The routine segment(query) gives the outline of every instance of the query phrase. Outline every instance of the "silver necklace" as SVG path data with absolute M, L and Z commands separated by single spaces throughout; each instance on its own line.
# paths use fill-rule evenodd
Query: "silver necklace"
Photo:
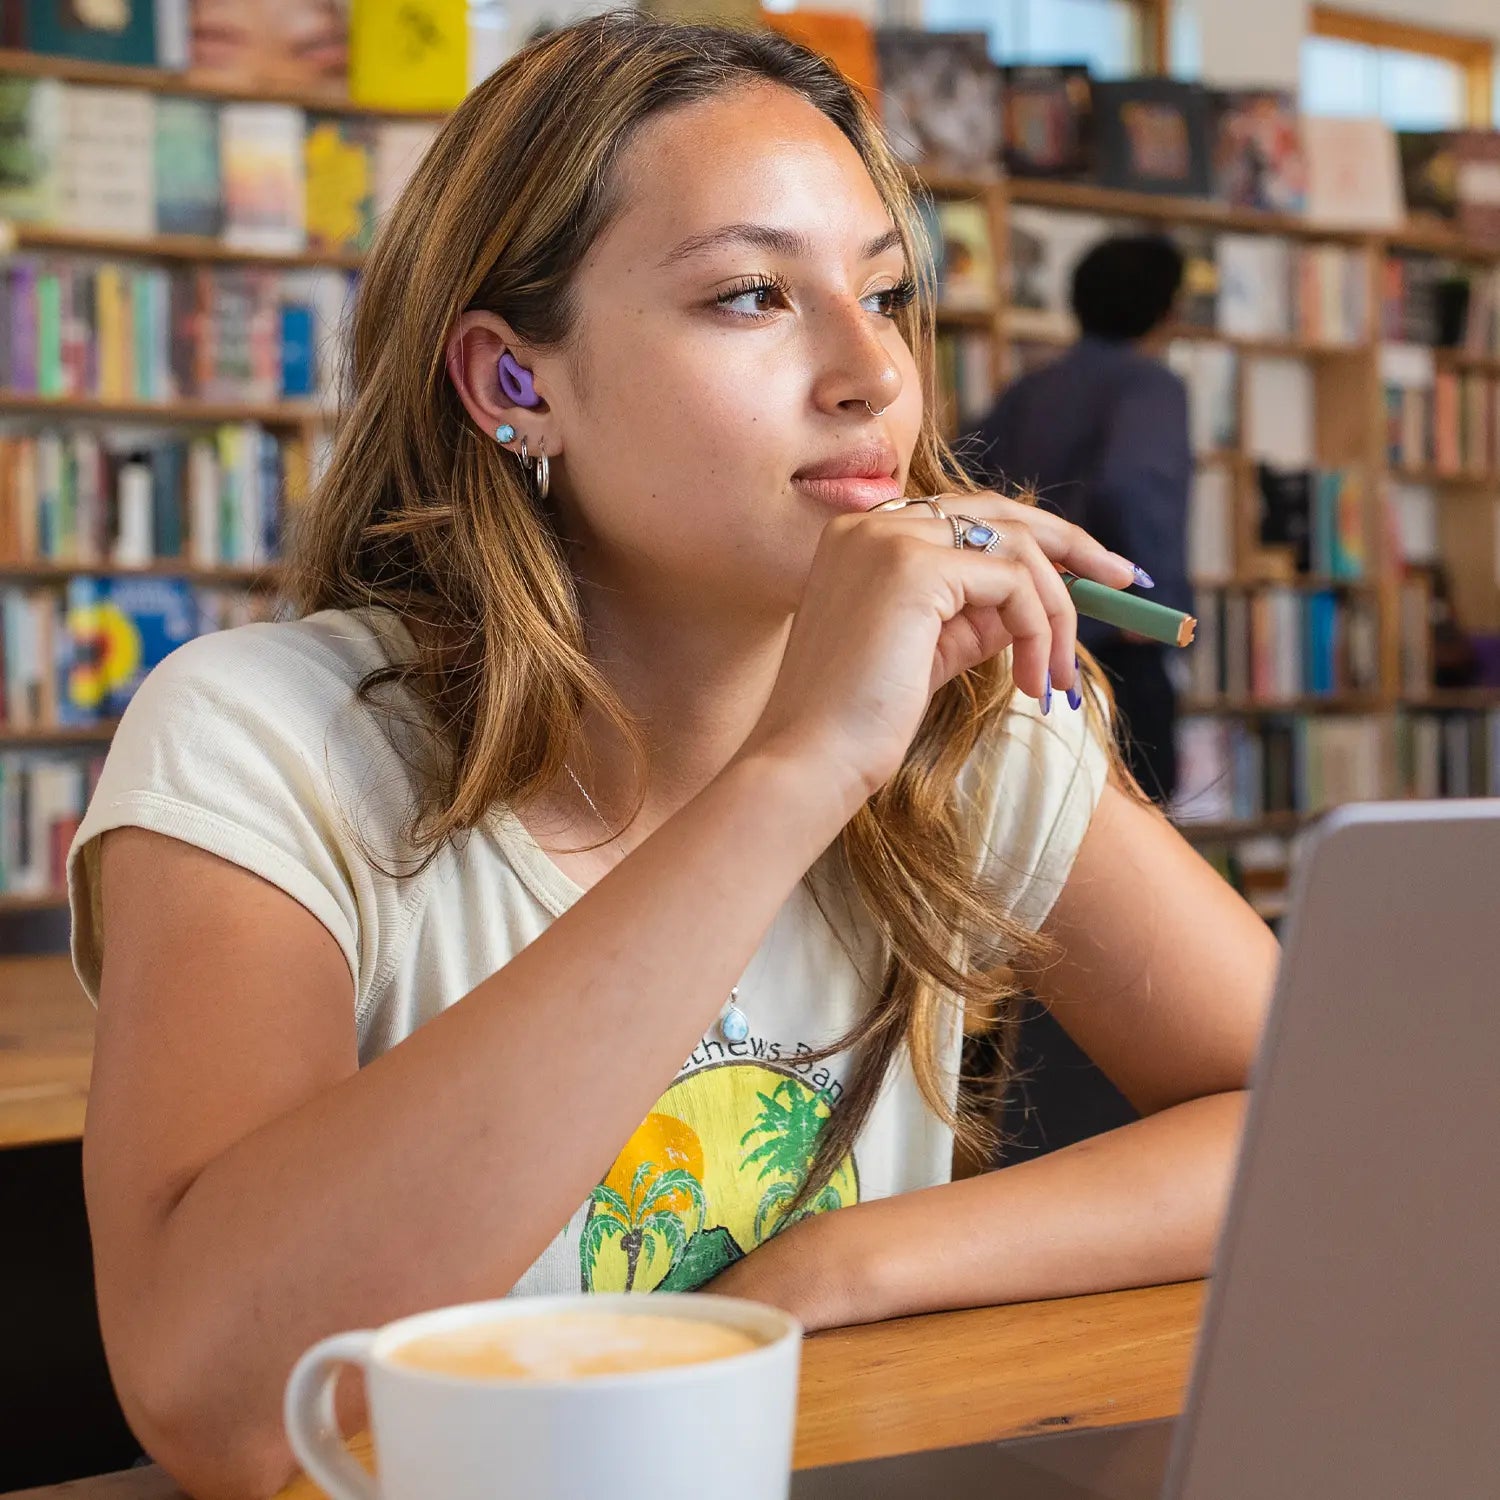
M 745 1013 L 738 1004 L 739 989 L 737 985 L 732 988 L 719 1018 L 718 1027 L 721 1037 L 727 1042 L 744 1042 L 749 1033 L 749 1022 Z M 602 815 L 588 792 L 567 764 L 564 768 L 572 782 L 609 838 L 614 839 L 616 835 Z

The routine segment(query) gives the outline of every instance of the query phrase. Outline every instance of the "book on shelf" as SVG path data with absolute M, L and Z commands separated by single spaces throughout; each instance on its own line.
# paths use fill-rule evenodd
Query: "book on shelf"
M 1494 473 L 1500 460 L 1500 382 L 1487 374 L 1437 366 L 1429 349 L 1418 346 L 1388 344 L 1382 347 L 1380 362 L 1388 464 L 1398 469 L 1431 469 L 1444 476 L 1486 478 Z
M 1201 644 L 1190 648 L 1188 663 L 1194 701 L 1277 705 L 1308 698 L 1374 695 L 1380 687 L 1379 616 L 1375 601 L 1365 596 L 1268 584 L 1249 588 L 1199 588 L 1196 606 Z
M 354 0 L 350 24 L 349 55 L 349 93 L 354 102 L 382 108 L 441 111 L 460 104 L 468 85 L 468 21 L 466 0 Z
M 329 270 L 281 272 L 223 267 L 166 267 L 65 255 L 13 255 L 0 270 L 0 390 L 21 395 L 167 403 L 184 398 L 268 403 L 282 397 L 329 396 L 337 373 L 337 338 L 353 286 L 353 273 Z
M 1351 345 L 1367 338 L 1370 315 L 1369 289 L 1361 254 L 1339 245 L 1294 243 L 1279 236 L 1226 234 L 1218 239 L 1218 329 L 1238 338 L 1266 340 L 1298 339 L 1317 344 Z
M 1456 169 L 1457 226 L 1461 234 L 1473 240 L 1492 245 L 1500 244 L 1500 131 L 1467 129 L 1455 133 L 1454 148 Z
M 1220 279 L 1217 248 L 1217 236 L 1213 230 L 1202 226 L 1179 226 L 1172 231 L 1172 237 L 1183 258 L 1183 277 L 1176 309 L 1177 320 L 1186 327 L 1211 331 L 1217 326 Z
M 940 200 L 936 203 L 935 224 L 937 239 L 933 246 L 937 304 L 940 311 L 989 311 L 995 307 L 998 287 L 987 206 L 982 202 L 970 200 Z
M 322 116 L 308 118 L 305 140 L 305 219 L 308 249 L 321 252 L 350 253 L 367 251 L 373 242 L 375 222 L 375 159 L 377 128 L 371 120 L 356 116 Z
M 1308 168 L 1307 217 L 1314 223 L 1338 228 L 1376 230 L 1400 228 L 1405 216 L 1396 143 L 1392 129 L 1380 119 L 1307 116 L 1301 121 Z
M 1382 268 L 1381 333 L 1384 339 L 1458 351 L 1487 358 L 1500 354 L 1500 268 L 1474 266 L 1431 255 L 1396 253 L 1387 256 Z
M 193 98 L 162 96 L 156 100 L 154 176 L 156 229 L 161 233 L 216 237 L 222 232 L 223 218 L 218 107 L 211 101 Z
M 1226 467 L 1199 468 L 1194 476 L 1189 503 L 1187 533 L 1187 554 L 1189 577 L 1199 582 L 1216 582 L 1232 578 L 1235 573 L 1235 534 L 1236 490 L 1235 475 Z
M 1212 92 L 1214 183 L 1217 197 L 1234 207 L 1296 215 L 1305 209 L 1307 193 L 1307 168 L 1295 95 L 1277 89 L 1233 89 Z
M 1397 724 L 1397 749 L 1400 783 L 1406 794 L 1421 798 L 1500 796 L 1500 711 L 1491 709 L 1478 711 L 1402 713 Z
M 946 425 L 951 432 L 960 433 L 972 428 L 987 414 L 996 393 L 992 371 L 992 342 L 989 334 L 981 330 L 941 330 L 936 338 L 936 362 L 939 393 L 949 419 Z
M 1315 427 L 1317 407 L 1314 374 L 1307 361 L 1298 357 L 1245 357 L 1242 368 L 1244 392 L 1244 442 L 1247 452 L 1255 459 L 1288 469 L 1307 468 L 1314 464 L 1317 449 Z
M 1397 132 L 1396 141 L 1403 196 L 1407 215 L 1416 220 L 1435 220 L 1450 225 L 1457 217 L 1457 165 L 1451 132 L 1438 130 L 1403 130 Z
M 1086 63 L 1042 65 L 1009 65 L 1002 68 L 1003 147 L 1006 169 L 1014 175 L 1074 180 L 1088 176 L 1091 157 L 1091 79 Z
M 155 232 L 155 96 L 137 89 L 69 85 L 64 92 L 64 115 L 58 167 L 58 222 L 71 230 L 147 237 Z
M 64 124 L 64 86 L 56 80 L 0 75 L 0 216 L 23 222 L 48 222 L 56 219 L 59 211 L 60 158 Z
M 380 122 L 377 132 L 374 159 L 374 209 L 377 220 L 383 222 L 436 137 L 439 128 L 435 122 L 388 120 Z
M 834 66 L 844 78 L 858 89 L 873 108 L 879 109 L 879 74 L 875 51 L 874 31 L 867 19 L 859 14 L 826 10 L 799 9 L 782 11 L 761 8 L 756 16 L 759 23 L 814 51 Z
M 145 237 L 157 234 L 220 237 L 231 247 L 270 253 L 358 253 L 369 249 L 378 218 L 388 213 L 438 131 L 437 122 L 303 113 L 291 105 L 231 103 L 153 93 L 139 89 L 89 86 L 0 75 L 0 217 L 88 232 Z
M 7 45 L 46 55 L 115 65 L 148 67 L 157 65 L 156 0 L 108 0 L 104 3 L 90 3 L 86 0 L 0 0 L 0 10 L 6 11 L 3 27 Z
M 1020 204 L 1012 206 L 1008 215 L 1011 326 L 1018 337 L 1035 336 L 1069 338 L 1076 332 L 1071 306 L 1072 275 L 1077 264 L 1092 247 L 1113 232 L 1115 224 L 1104 216 L 1057 211 Z
M 1484 243 L 1500 244 L 1500 132 L 1487 129 L 1399 132 L 1397 142 L 1407 212 L 1414 217 L 1451 226 L 1464 237 Z
M 185 567 L 258 566 L 276 559 L 287 498 L 306 485 L 307 457 L 298 438 L 281 439 L 254 424 L 233 424 L 193 438 L 111 432 L 106 439 L 88 428 L 0 436 L 0 565 L 43 563 L 82 567 L 129 567 L 181 560 Z
M 67 854 L 103 768 L 103 755 L 66 755 L 0 751 L 0 895 L 41 897 L 64 887 Z
M 1168 363 L 1187 386 L 1191 443 L 1195 454 L 1206 455 L 1237 449 L 1240 441 L 1239 408 L 1240 355 L 1231 345 L 1196 339 L 1177 339 L 1168 346 Z
M 241 249 L 287 253 L 305 249 L 304 112 L 295 106 L 263 103 L 230 103 L 220 107 L 221 175 L 224 197 L 224 238 L 228 244 Z
M 194 72 L 232 77 L 236 83 L 254 88 L 296 89 L 342 95 L 346 90 L 350 71 L 349 8 L 345 0 L 189 0 L 186 47 Z
M 1229 336 L 1252 339 L 1290 338 L 1294 323 L 1292 296 L 1292 245 L 1283 237 L 1267 235 L 1225 234 L 1218 237 L 1218 330 Z
M 0 586 L 0 733 L 85 728 L 118 719 L 148 672 L 182 643 L 211 631 L 270 618 L 275 605 L 269 596 L 243 589 L 198 587 L 183 578 L 79 575 L 69 578 L 66 588 Z
M 1179 790 L 1173 802 L 1172 815 L 1189 828 L 1194 823 L 1252 822 L 1277 814 L 1316 814 L 1347 802 L 1377 799 L 1390 794 L 1398 772 L 1397 730 L 1389 717 L 1289 714 L 1252 722 L 1189 714 L 1178 721 Z
M 1003 163 L 1003 122 L 1001 74 L 989 56 L 987 35 L 982 32 L 931 32 L 917 28 L 880 27 L 875 36 L 885 128 L 896 154 L 910 165 L 929 172 L 977 176 L 996 175 Z
M 1334 468 L 1282 468 L 1263 462 L 1257 466 L 1258 540 L 1261 548 L 1288 555 L 1294 572 L 1342 582 L 1358 582 L 1366 576 L 1366 510 L 1364 489 L 1357 470 Z
M 1094 83 L 1092 97 L 1097 180 L 1105 187 L 1119 190 L 1207 198 L 1213 190 L 1209 93 L 1199 85 L 1166 78 L 1141 78 Z

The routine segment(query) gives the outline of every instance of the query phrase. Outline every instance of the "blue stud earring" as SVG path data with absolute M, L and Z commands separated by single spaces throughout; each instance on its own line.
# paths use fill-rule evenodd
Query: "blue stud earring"
M 497 427 L 495 434 L 497 440 L 501 443 L 507 443 L 515 439 L 516 431 L 512 424 L 504 423 Z

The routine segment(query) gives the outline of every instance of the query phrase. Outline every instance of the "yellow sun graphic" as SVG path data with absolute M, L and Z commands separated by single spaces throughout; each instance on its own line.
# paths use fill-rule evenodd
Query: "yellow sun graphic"
M 692 1290 L 783 1228 L 815 1155 L 819 1136 L 832 1110 L 827 1098 L 796 1075 L 754 1063 L 733 1062 L 702 1069 L 674 1084 L 632 1136 L 592 1198 L 579 1246 L 583 1290 L 611 1291 Z M 796 1217 L 857 1203 L 858 1173 L 851 1156 Z

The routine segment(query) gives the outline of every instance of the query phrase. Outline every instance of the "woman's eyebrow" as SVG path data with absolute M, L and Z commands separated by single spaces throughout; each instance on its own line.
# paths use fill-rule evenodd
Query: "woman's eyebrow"
M 664 256 L 660 264 L 667 267 L 709 250 L 732 244 L 745 244 L 786 258 L 809 257 L 812 252 L 811 240 L 805 234 L 768 225 L 741 222 L 730 224 L 686 238 Z M 868 261 L 903 243 L 900 230 L 893 226 L 865 243 L 862 257 Z

